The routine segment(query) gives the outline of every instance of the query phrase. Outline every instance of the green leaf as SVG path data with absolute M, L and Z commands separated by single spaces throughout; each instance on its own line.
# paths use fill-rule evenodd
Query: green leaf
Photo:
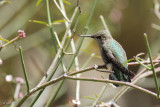
M 55 24 L 60 24 L 61 22 L 65 22 L 67 20 L 56 20 L 52 22 L 53 26 Z
M 100 76 L 102 77 L 100 78 L 105 79 L 103 75 Z
M 68 1 L 64 0 L 62 0 L 63 2 L 69 5 L 71 5 Z
M 97 58 L 101 59 L 102 58 L 98 55 L 94 55 L 95 58 Z
M 4 39 L 0 38 L 0 40 L 10 43 L 8 42 L 11 42 L 6 39 Z
M 81 49 L 81 50 L 89 55 L 91 54 L 88 50 L 84 49 Z
M 31 22 L 41 24 L 48 26 L 49 25 L 45 22 L 36 20 L 29 20 L 29 22 Z
M 2 38 L 1 34 L 0 36 L 0 40 L 4 41 L 9 43 L 10 41 L 6 39 Z
M 130 58 L 132 59 L 129 59 L 123 63 L 123 65 L 124 67 L 127 63 L 132 61 L 136 59 Z
M 136 55 L 136 57 L 139 61 L 143 61 L 145 60 L 139 57 L 140 56 L 141 56 L 145 54 L 146 53 L 140 53 Z M 129 59 L 123 63 L 123 65 L 124 67 L 127 63 L 132 61 L 136 59 L 134 58 L 130 58 L 132 59 Z
M 83 98 L 94 100 L 96 100 L 96 99 L 92 97 L 84 96 Z
M 37 6 L 44 0 L 38 0 L 36 4 L 36 6 Z
M 71 37 L 69 36 L 65 37 L 68 39 Z
M 98 98 L 98 94 L 95 93 L 95 97 Z

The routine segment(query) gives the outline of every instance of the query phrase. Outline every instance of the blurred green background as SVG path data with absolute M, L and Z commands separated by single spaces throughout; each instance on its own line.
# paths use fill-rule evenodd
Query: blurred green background
M 17 36 L 17 32 L 20 28 L 26 32 L 27 37 L 16 42 L 16 44 L 22 46 L 24 55 L 24 60 L 25 62 L 31 88 L 35 87 L 47 70 L 50 64 L 56 53 L 55 53 L 52 41 L 50 35 L 49 28 L 43 25 L 35 23 L 29 22 L 29 20 L 38 20 L 47 22 L 47 18 L 46 5 L 45 0 L 42 1 L 38 7 L 36 4 L 37 0 L 11 0 L 11 3 L 7 4 L 0 5 L 0 35 L 4 38 L 10 40 Z M 100 30 L 104 29 L 99 16 L 103 15 L 111 32 L 113 37 L 121 44 L 126 51 L 128 58 L 131 58 L 139 53 L 144 52 L 146 53 L 146 49 L 143 34 L 146 33 L 148 34 L 149 42 L 151 46 L 153 56 L 157 56 L 160 49 L 160 40 L 159 31 L 151 26 L 153 23 L 159 25 L 160 23 L 158 18 L 154 12 L 154 0 L 99 0 L 98 2 L 90 25 L 87 34 L 92 34 Z M 5 102 L 11 101 L 13 93 L 15 89 L 15 84 L 6 83 L 5 76 L 9 74 L 13 75 L 14 78 L 19 77 L 24 77 L 21 66 L 19 52 L 15 49 L 15 43 L 4 48 L 0 53 L 0 57 L 3 61 L 3 63 L 0 67 L 0 103 Z M 123 107 L 160 107 L 160 104 L 157 99 L 151 96 L 136 90 L 130 90 L 125 94 L 118 100 L 117 104 Z M 53 103 L 54 106 L 61 106 L 67 104 L 72 107 L 71 100 L 75 98 L 75 81 L 67 80 L 63 86 L 60 93 L 57 98 L 56 102 Z M 84 80 L 81 84 L 81 107 L 87 106 L 91 105 L 93 101 L 89 99 L 83 98 L 83 96 L 88 96 L 93 97 L 96 92 L 98 95 L 104 83 L 84 82 Z M 94 0 L 80 0 L 80 5 L 82 12 L 81 16 L 80 21 L 77 27 L 76 34 L 74 37 L 75 42 L 79 40 L 78 34 L 82 34 L 83 31 L 93 4 Z M 95 41 L 89 38 L 85 38 L 85 40 L 81 49 L 87 50 L 91 53 L 96 53 L 96 55 L 100 55 L 97 45 Z M 48 99 L 51 91 L 52 91 L 56 88 L 50 85 L 47 89 L 39 99 L 35 106 L 39 107 L 43 106 Z M 52 21 L 57 20 L 62 20 L 63 17 L 57 8 L 52 0 L 50 0 L 50 8 Z M 153 78 L 145 78 L 139 81 L 138 84 L 143 87 L 155 91 Z M 109 86 L 103 97 L 102 101 L 106 102 L 110 100 L 116 93 L 121 88 L 113 88 Z M 66 12 L 68 17 L 70 18 L 76 5 L 76 0 L 67 0 L 72 5 L 65 4 Z M 61 24 L 53 25 L 53 29 L 57 32 L 60 40 L 64 37 L 63 36 L 65 29 L 64 23 Z M 108 78 L 108 74 L 103 73 L 99 73 L 92 71 L 88 71 L 81 76 L 94 77 L 101 77 L 102 74 L 106 78 Z M 80 51 L 78 56 L 80 65 L 81 67 L 89 56 L 84 51 Z M 100 58 L 93 58 L 91 62 L 88 66 L 91 66 L 95 64 L 104 64 Z M 139 67 L 140 66 L 133 66 L 129 67 L 132 71 L 137 72 Z M 59 67 L 58 71 L 54 77 L 56 77 L 61 74 L 62 69 Z M 27 107 L 27 103 L 31 101 L 34 95 L 32 95 L 23 106 Z M 25 85 L 22 85 L 21 90 L 24 94 L 26 91 Z M 70 57 L 64 57 L 64 63 L 68 63 Z M 71 70 L 75 70 L 74 66 Z

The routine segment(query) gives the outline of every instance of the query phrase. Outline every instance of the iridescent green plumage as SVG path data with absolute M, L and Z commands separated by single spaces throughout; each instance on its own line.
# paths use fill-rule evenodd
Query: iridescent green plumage
M 92 35 L 82 35 L 84 36 L 94 38 L 98 43 L 101 55 L 103 60 L 107 67 L 108 64 L 112 64 L 112 71 L 113 69 L 114 73 L 110 74 L 109 79 L 114 80 L 120 81 L 131 82 L 131 76 L 135 75 L 132 72 L 128 70 L 128 66 L 127 63 L 124 67 L 123 64 L 127 61 L 127 57 L 125 52 L 121 45 L 115 40 L 110 36 L 112 35 L 107 35 L 107 34 L 106 30 L 101 30 L 103 31 L 100 31 Z M 120 86 L 116 84 L 114 84 L 117 86 Z

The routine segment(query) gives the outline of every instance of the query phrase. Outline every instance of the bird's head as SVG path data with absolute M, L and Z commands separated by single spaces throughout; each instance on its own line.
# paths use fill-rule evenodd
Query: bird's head
M 81 35 L 79 36 L 86 37 L 90 37 L 96 40 L 97 41 L 107 40 L 113 38 L 111 36 L 107 35 L 107 31 L 105 30 L 100 30 L 102 31 L 98 31 L 97 33 L 89 35 Z

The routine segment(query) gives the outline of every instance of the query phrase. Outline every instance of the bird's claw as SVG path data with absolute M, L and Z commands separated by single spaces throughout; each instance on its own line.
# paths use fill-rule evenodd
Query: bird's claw
M 98 65 L 94 64 L 93 68 L 94 66 L 94 69 L 98 69 Z
M 114 73 L 114 71 L 106 70 L 100 70 L 98 69 L 98 65 L 94 64 L 96 65 L 93 66 L 96 71 L 109 73 Z

